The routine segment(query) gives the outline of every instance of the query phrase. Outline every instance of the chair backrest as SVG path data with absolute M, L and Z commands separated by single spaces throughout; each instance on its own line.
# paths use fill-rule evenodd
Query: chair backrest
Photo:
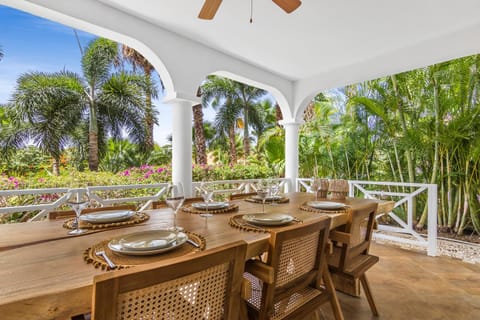
M 135 211 L 137 206 L 133 205 L 120 205 L 118 206 L 99 207 L 97 208 L 89 208 L 82 210 L 82 214 L 85 214 L 93 212 L 98 212 L 112 210 L 130 210 Z M 75 217 L 75 212 L 72 210 L 67 210 L 65 211 L 55 211 L 49 212 L 48 217 L 48 219 L 53 220 L 70 218 L 71 217 Z
M 270 245 L 266 264 L 273 269 L 273 278 L 271 283 L 262 283 L 262 295 L 257 297 L 253 295 L 249 299 L 249 303 L 259 306 L 259 319 L 267 319 L 275 306 L 276 302 L 285 297 L 293 296 L 297 293 L 300 293 L 299 298 L 307 287 L 320 288 L 322 276 L 322 271 L 326 262 L 325 253 L 325 246 L 328 240 L 328 236 L 331 219 L 328 217 L 322 217 L 321 219 L 292 226 L 277 232 L 272 230 L 270 241 Z M 261 301 L 254 301 L 251 299 L 258 299 Z M 304 302 L 308 302 L 308 298 Z
M 240 241 L 231 245 L 171 260 L 165 263 L 155 263 L 107 273 L 94 277 L 92 315 L 94 320 L 129 319 L 237 319 L 240 308 L 240 295 L 246 250 L 246 242 Z
M 368 254 L 371 242 L 377 207 L 377 203 L 370 203 L 353 211 L 350 214 L 348 223 L 339 230 L 332 231 L 331 235 L 332 241 L 337 242 L 335 250 L 339 250 L 338 246 L 341 246 L 339 255 L 337 264 L 339 269 L 343 270 L 347 267 L 351 267 L 351 262 L 361 255 L 365 255 Z M 345 240 L 341 241 L 341 238 L 335 238 L 336 235 L 345 236 Z

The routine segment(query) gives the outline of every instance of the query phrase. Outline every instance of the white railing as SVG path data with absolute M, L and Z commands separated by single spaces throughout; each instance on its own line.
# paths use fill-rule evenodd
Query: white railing
M 247 179 L 243 180 L 222 180 L 205 182 L 206 184 L 214 186 L 214 195 L 222 195 L 226 196 L 230 194 L 247 193 L 256 191 L 258 182 L 263 179 Z M 270 179 L 272 183 L 278 183 L 280 192 L 285 192 L 289 187 L 290 183 L 290 179 L 282 178 L 273 178 L 275 179 Z M 198 191 L 201 184 L 201 182 L 192 182 L 192 190 L 195 190 L 193 195 L 199 195 Z
M 422 247 L 426 248 L 429 256 L 437 256 L 437 184 L 404 183 L 363 181 L 349 181 L 349 197 L 363 197 L 369 199 L 388 200 L 395 201 L 394 207 L 390 212 L 377 216 L 377 221 L 380 216 L 387 214 L 399 226 L 395 227 L 378 223 L 378 230 L 387 232 L 389 233 L 375 232 L 374 237 L 378 239 L 383 239 L 399 243 Z M 427 194 L 426 206 L 427 205 L 428 220 L 427 239 L 415 231 L 414 222 L 414 210 L 418 196 L 426 192 Z M 312 178 L 297 178 L 296 189 L 298 191 L 312 192 L 311 188 Z M 394 210 L 394 208 L 402 208 L 406 209 L 406 219 L 402 219 Z M 401 235 L 408 235 L 408 238 Z
M 383 199 L 387 198 L 395 201 L 394 209 L 402 207 L 406 208 L 406 221 L 393 211 L 386 214 L 397 223 L 398 227 L 379 224 L 378 231 L 386 231 L 390 234 L 378 233 L 374 234 L 376 238 L 399 242 L 416 246 L 426 247 L 428 256 L 437 256 L 437 250 L 437 188 L 437 184 L 402 183 L 363 181 L 349 181 L 350 188 L 349 193 L 350 196 L 356 196 L 358 192 L 364 195 L 365 198 L 374 199 Z M 427 198 L 426 202 L 427 208 L 427 220 L 428 226 L 426 239 L 415 231 L 414 220 L 414 210 L 418 196 L 427 192 Z M 410 239 L 394 235 L 395 233 L 400 234 L 409 234 L 413 239 Z M 371 190 L 366 186 L 374 187 L 376 188 Z
M 402 183 L 363 181 L 349 181 L 349 196 L 361 196 L 372 199 L 395 200 L 395 208 L 406 207 L 406 220 L 402 218 L 392 210 L 386 214 L 397 223 L 398 227 L 379 224 L 379 230 L 389 232 L 389 234 L 376 232 L 375 238 L 426 247 L 428 255 L 435 256 L 437 249 L 437 186 L 433 184 Z M 36 221 L 45 218 L 50 211 L 57 210 L 64 205 L 68 197 L 69 188 L 51 188 L 45 189 L 8 190 L 0 191 L 0 216 L 20 212 L 39 212 L 28 221 Z M 167 189 L 169 183 L 160 183 L 158 184 L 101 186 L 92 186 L 87 188 L 93 200 L 100 206 L 106 206 L 119 203 L 136 202 L 142 204 L 139 210 L 143 210 L 149 207 L 152 201 L 161 200 Z M 256 191 L 256 186 L 260 179 L 247 179 L 245 180 L 226 180 L 206 182 L 215 186 L 215 194 L 220 197 L 235 193 L 246 193 Z M 427 193 L 428 224 L 427 240 L 416 232 L 414 226 L 414 209 L 417 196 L 425 192 Z M 6 206 L 6 199 L 13 196 L 17 197 L 24 196 L 29 196 L 34 204 L 11 206 Z M 298 178 L 295 184 L 295 190 L 311 192 L 311 178 Z M 291 179 L 280 178 L 272 180 L 279 184 L 281 192 L 291 189 Z M 151 189 L 151 195 L 145 196 L 118 196 L 137 189 L 144 189 L 143 193 Z M 394 233 L 411 235 L 412 239 L 394 235 Z M 192 190 L 198 190 L 200 182 L 194 182 Z M 85 189 L 79 188 L 70 192 L 85 192 Z M 114 197 L 107 197 L 118 192 Z
M 99 186 L 90 186 L 86 188 L 78 188 L 74 189 L 62 188 L 29 189 L 19 190 L 10 190 L 0 191 L 0 216 L 14 213 L 33 212 L 38 212 L 27 221 L 38 221 L 47 217 L 49 212 L 57 210 L 65 204 L 71 192 L 72 193 L 89 192 L 91 200 L 97 203 L 100 207 L 116 204 L 134 202 L 142 204 L 139 210 L 144 210 L 150 207 L 152 202 L 161 199 L 167 190 L 169 183 L 161 183 L 157 184 L 127 185 Z M 220 196 L 235 193 L 246 193 L 256 191 L 256 185 L 262 179 L 248 179 L 244 180 L 225 180 L 206 182 L 215 186 L 215 194 Z M 150 196 L 126 196 L 107 197 L 118 190 L 124 194 L 137 189 L 153 190 Z M 34 204 L 11 206 L 5 206 L 7 197 L 20 197 L 18 196 L 30 197 L 29 203 L 40 203 Z M 290 180 L 280 178 L 271 180 L 278 183 L 281 191 L 285 189 Z M 193 190 L 197 190 L 200 185 L 200 182 L 193 182 Z
M 79 193 L 88 191 L 92 200 L 100 206 L 108 206 L 114 204 L 132 202 L 144 203 L 139 210 L 143 210 L 149 207 L 152 201 L 158 200 L 166 191 L 168 183 L 160 183 L 158 184 L 126 185 L 102 186 L 93 186 L 85 188 L 74 188 L 76 189 L 62 188 L 30 189 L 18 190 L 0 190 L 0 201 L 6 203 L 6 199 L 13 196 L 17 197 L 22 196 L 32 197 L 29 202 L 35 203 L 40 202 L 39 204 L 33 204 L 13 206 L 6 206 L 0 207 L 0 216 L 20 212 L 38 212 L 28 221 L 37 221 L 46 217 L 50 211 L 55 211 L 65 204 L 68 198 L 71 193 Z M 126 197 L 104 198 L 110 194 L 116 191 L 122 191 L 121 194 L 136 189 L 152 190 L 152 195 L 135 197 Z

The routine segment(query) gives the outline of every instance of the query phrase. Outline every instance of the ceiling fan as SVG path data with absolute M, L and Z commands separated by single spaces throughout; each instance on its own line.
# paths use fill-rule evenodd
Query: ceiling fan
M 223 0 L 205 0 L 204 4 L 199 14 L 198 18 L 202 19 L 209 20 L 213 19 L 219 7 Z M 299 0 L 271 0 L 281 8 L 287 13 L 291 13 L 300 6 L 302 2 Z

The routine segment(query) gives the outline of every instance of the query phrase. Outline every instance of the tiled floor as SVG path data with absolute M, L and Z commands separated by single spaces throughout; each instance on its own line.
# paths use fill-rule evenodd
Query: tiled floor
M 380 256 L 380 262 L 366 273 L 380 314 L 379 318 L 374 317 L 371 313 L 363 291 L 360 298 L 356 298 L 340 293 L 338 294 L 341 306 L 346 320 L 381 319 L 403 320 L 428 319 L 469 320 L 480 319 L 480 265 L 469 264 L 447 257 L 429 257 L 424 253 L 418 253 L 397 248 L 386 245 L 372 244 L 371 253 Z M 333 319 L 330 306 L 324 305 L 321 312 L 324 319 Z

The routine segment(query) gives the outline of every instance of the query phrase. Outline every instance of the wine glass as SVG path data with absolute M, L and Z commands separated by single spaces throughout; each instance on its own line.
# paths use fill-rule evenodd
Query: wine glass
M 176 217 L 179 209 L 183 204 L 185 198 L 184 193 L 183 186 L 180 182 L 175 185 L 170 185 L 167 192 L 167 196 L 165 200 L 168 207 L 172 209 L 174 213 L 173 222 L 173 227 L 169 228 L 169 230 L 176 232 L 185 230 L 181 227 L 176 226 Z
M 270 196 L 272 197 L 272 201 L 271 205 L 277 205 L 277 204 L 276 200 L 280 198 L 278 197 L 280 190 L 280 186 L 278 182 L 275 181 L 274 183 L 273 181 L 270 187 Z
M 206 208 L 205 213 L 201 213 L 200 216 L 203 217 L 208 218 L 213 216 L 213 214 L 209 213 L 208 206 L 210 201 L 211 203 L 214 191 L 214 187 L 204 182 L 202 182 L 199 189 L 204 200 Z
M 80 228 L 80 223 L 79 218 L 81 214 L 82 210 L 88 207 L 90 199 L 89 198 L 88 190 L 82 189 L 69 189 L 68 192 L 68 197 L 66 202 L 72 209 L 75 213 L 75 222 L 74 220 L 75 229 L 68 232 L 68 234 L 73 235 L 79 235 L 88 231 Z
M 263 180 L 260 180 L 257 186 L 257 195 L 262 201 L 262 213 L 265 213 L 265 203 L 266 199 L 270 192 L 266 181 L 262 179 Z
M 312 182 L 310 187 L 312 192 L 315 194 L 315 201 L 319 200 L 318 199 L 318 191 L 321 185 L 320 179 L 316 178 L 317 177 L 312 177 Z

